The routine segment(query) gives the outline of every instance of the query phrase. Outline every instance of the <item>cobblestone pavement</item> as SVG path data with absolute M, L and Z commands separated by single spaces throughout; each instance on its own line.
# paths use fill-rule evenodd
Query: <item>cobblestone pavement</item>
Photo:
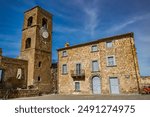
M 17 98 L 13 100 L 150 100 L 150 95 L 61 95 L 55 94 L 57 95 L 46 95 L 34 97 L 31 97 Z

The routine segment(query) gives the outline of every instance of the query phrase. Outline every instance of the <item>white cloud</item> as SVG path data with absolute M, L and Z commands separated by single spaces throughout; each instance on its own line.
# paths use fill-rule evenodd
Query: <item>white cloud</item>
M 145 19 L 149 17 L 150 17 L 150 13 L 140 16 L 137 16 L 130 18 L 126 21 L 118 24 L 116 24 L 113 26 L 108 30 L 107 29 L 107 33 L 115 32 L 121 30 L 129 25 L 141 20 Z
M 98 15 L 97 14 L 97 9 L 95 8 L 91 8 L 93 9 L 86 7 L 85 6 L 84 10 L 86 14 L 86 18 L 84 18 L 88 20 L 85 20 L 85 24 L 84 25 L 85 31 L 86 31 L 92 36 L 95 34 L 97 25 L 98 25 L 98 20 L 97 19 Z
M 62 16 L 62 13 L 57 11 L 58 10 L 54 10 L 54 11 L 58 17 L 62 18 L 63 19 L 68 20 L 69 24 L 71 21 L 73 24 L 77 22 L 78 22 L 78 26 L 71 27 L 71 26 L 66 25 L 61 26 L 60 24 L 54 24 L 54 32 L 69 33 L 74 33 L 78 32 L 78 35 L 82 34 L 83 35 L 89 36 L 90 38 L 96 35 L 97 31 L 97 29 L 96 29 L 99 23 L 100 19 L 98 19 L 99 13 L 98 7 L 99 8 L 98 0 L 93 0 L 92 2 L 90 1 L 91 2 L 84 0 L 77 0 L 73 2 L 68 2 L 68 8 L 73 7 L 77 9 L 74 11 L 76 15 L 80 13 L 81 16 L 79 16 L 80 20 L 77 19 L 78 16 L 76 17 L 71 14 L 72 15 L 68 15 L 64 14 Z M 68 12 L 67 10 L 66 12 Z
M 84 1 L 84 2 L 80 0 L 80 1 L 78 0 L 78 2 L 80 5 L 81 11 L 82 9 L 85 14 L 84 21 L 85 21 L 84 25 L 84 29 L 86 33 L 87 33 L 91 36 L 94 36 L 96 32 L 96 27 L 97 27 L 100 20 L 101 19 L 98 19 L 99 12 L 98 10 L 98 6 L 97 8 L 98 4 L 98 0 L 94 0 L 88 4 L 87 1 Z

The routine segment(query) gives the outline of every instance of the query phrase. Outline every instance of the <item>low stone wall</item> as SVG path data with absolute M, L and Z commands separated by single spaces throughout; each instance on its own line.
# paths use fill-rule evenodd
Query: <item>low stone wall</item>
M 0 98 L 4 99 L 7 98 L 5 99 L 9 98 L 7 99 L 14 98 L 25 97 L 29 97 L 36 96 L 40 95 L 40 92 L 37 90 L 30 90 L 25 89 L 21 90 L 0 90 Z
M 145 94 L 149 94 L 149 90 L 148 89 L 144 89 L 150 87 L 150 76 L 141 76 L 140 83 L 140 93 Z
M 143 86 L 150 86 L 150 76 L 144 76 L 146 77 L 141 77 L 140 81 L 140 85 Z

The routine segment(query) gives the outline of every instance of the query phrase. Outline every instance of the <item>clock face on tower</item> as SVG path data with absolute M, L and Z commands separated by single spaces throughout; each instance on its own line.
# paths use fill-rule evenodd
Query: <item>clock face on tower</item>
M 41 27 L 40 30 L 40 39 L 41 43 L 40 44 L 41 48 L 44 48 L 42 49 L 46 48 L 45 49 L 48 48 L 49 44 L 48 46 L 49 42 L 48 44 L 49 41 L 48 36 L 49 38 L 49 34 L 48 31 L 46 27 Z
M 42 37 L 45 39 L 47 39 L 49 35 L 47 31 L 46 30 L 42 32 Z
M 49 35 L 48 31 L 46 27 L 41 27 L 40 32 L 40 36 L 41 34 L 42 38 L 46 39 L 50 36 Z
M 47 28 L 43 27 L 41 27 L 40 31 L 40 35 L 41 39 L 45 44 L 48 40 L 49 34 Z

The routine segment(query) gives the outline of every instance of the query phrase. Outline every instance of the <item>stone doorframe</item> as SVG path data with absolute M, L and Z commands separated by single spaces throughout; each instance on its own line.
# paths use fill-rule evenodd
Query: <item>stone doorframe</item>
M 94 77 L 97 77 L 95 76 L 99 77 L 101 82 L 100 81 L 101 85 L 99 86 L 102 86 L 102 79 L 100 75 L 101 74 L 92 74 L 89 79 L 90 89 L 91 94 L 93 95 L 93 82 L 92 82 Z M 101 90 L 102 92 L 102 87 Z

